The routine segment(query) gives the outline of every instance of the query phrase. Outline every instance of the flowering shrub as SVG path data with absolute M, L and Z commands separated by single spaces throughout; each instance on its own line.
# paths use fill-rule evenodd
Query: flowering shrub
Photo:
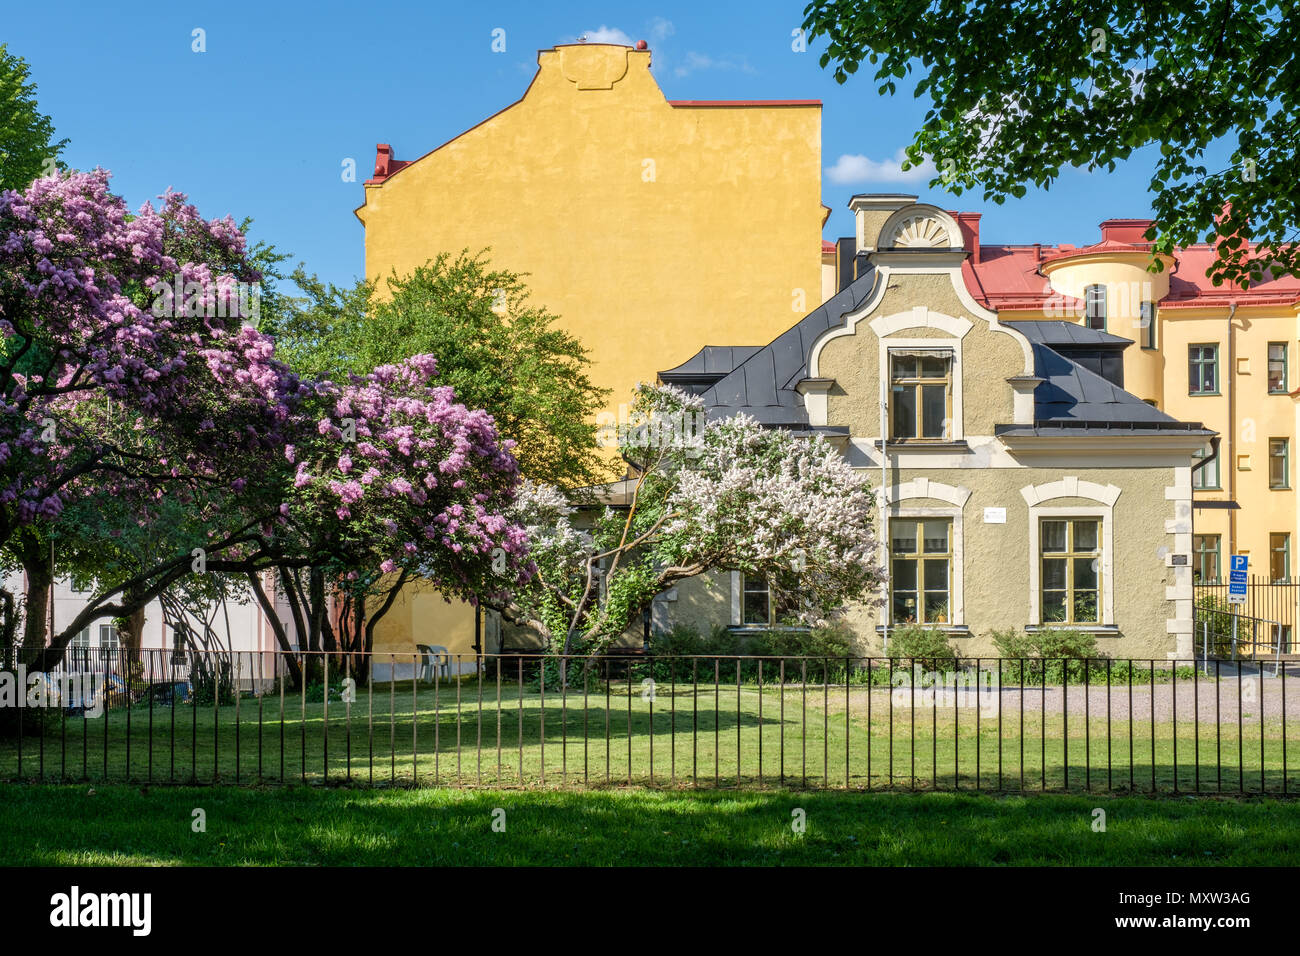
M 556 649 L 601 650 L 623 633 L 655 596 L 679 581 L 711 572 L 737 571 L 767 578 L 774 602 L 793 607 L 795 619 L 810 626 L 826 622 L 847 601 L 864 599 L 882 578 L 875 560 L 874 497 L 864 473 L 854 470 L 826 440 L 763 427 L 746 415 L 710 423 L 698 434 L 649 446 L 639 441 L 623 449 L 627 458 L 641 466 L 626 509 L 606 508 L 588 530 L 573 526 L 573 507 L 553 488 L 525 484 L 512 514 L 527 529 L 535 572 L 500 605 L 509 619 L 538 628 Z M 669 415 L 675 420 L 704 411 L 700 399 L 674 388 L 642 386 L 637 393 L 633 411 L 643 421 Z

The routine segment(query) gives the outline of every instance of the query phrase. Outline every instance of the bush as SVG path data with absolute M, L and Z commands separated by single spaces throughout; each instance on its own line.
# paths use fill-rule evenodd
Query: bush
M 1084 662 L 1101 660 L 1107 657 L 1097 646 L 1095 636 L 1075 629 L 1047 627 L 1032 633 L 1009 630 L 992 632 L 990 637 L 1000 656 L 1013 659 L 1002 664 L 1001 674 L 1004 682 L 1033 684 L 1090 681 L 1097 677 L 1097 667 Z
M 892 659 L 908 659 L 925 670 L 937 671 L 954 667 L 959 657 L 950 644 L 947 635 L 938 628 L 915 625 L 907 625 L 891 631 L 887 655 Z
M 1206 652 L 1208 642 L 1208 653 L 1211 658 L 1230 659 L 1233 655 L 1232 624 L 1233 606 L 1228 604 L 1226 600 L 1211 594 L 1205 594 L 1195 600 L 1194 627 L 1193 642 L 1197 657 Z
M 192 689 L 191 702 L 196 705 L 213 704 L 219 700 L 220 704 L 234 704 L 234 690 L 230 660 L 222 658 L 216 661 L 204 661 L 196 654 L 191 670 L 190 680 Z
M 656 681 L 690 680 L 693 672 L 702 680 L 712 681 L 715 667 L 710 657 L 754 657 L 763 661 L 740 661 L 741 679 L 746 682 L 757 680 L 760 670 L 764 683 L 781 679 L 783 660 L 786 680 L 798 679 L 802 671 L 799 658 L 811 658 L 806 665 L 808 679 L 821 680 L 824 671 L 828 680 L 841 681 L 852 667 L 855 635 L 846 622 L 838 621 L 820 627 L 810 628 L 780 627 L 751 630 L 714 626 L 707 637 L 691 626 L 677 625 L 670 631 L 655 636 L 651 647 L 653 663 L 650 668 L 639 666 L 635 669 L 638 676 L 653 676 Z M 718 668 L 721 679 L 735 681 L 736 661 L 722 661 Z M 691 662 L 678 660 L 675 664 L 665 658 L 693 656 L 702 657 L 693 670 Z

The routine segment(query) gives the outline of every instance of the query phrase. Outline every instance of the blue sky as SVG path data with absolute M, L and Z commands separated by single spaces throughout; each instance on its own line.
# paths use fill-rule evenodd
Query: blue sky
M 1149 216 L 1149 160 L 1139 156 L 1113 173 L 1068 171 L 1053 188 L 998 207 L 969 194 L 954 198 L 898 171 L 897 157 L 924 115 L 926 103 L 905 92 L 882 98 L 865 72 L 841 87 L 817 62 L 819 49 L 794 53 L 791 34 L 801 20 L 802 1 L 733 3 L 414 3 L 261 2 L 86 4 L 8 4 L 0 38 L 30 63 L 41 107 L 71 142 L 64 159 L 78 168 L 106 166 L 133 207 L 170 186 L 188 193 L 206 216 L 254 217 L 253 237 L 271 242 L 331 282 L 348 283 L 363 270 L 363 232 L 352 211 L 360 204 L 378 141 L 392 143 L 398 158 L 415 158 L 520 98 L 536 68 L 536 51 L 579 37 L 648 40 L 656 78 L 669 99 L 819 99 L 823 101 L 823 201 L 833 209 L 826 239 L 853 232 L 846 202 L 854 192 L 913 192 L 946 208 L 981 212 L 984 242 L 1093 242 L 1103 218 Z M 505 30 L 506 52 L 492 52 L 492 30 Z M 357 182 L 343 182 L 342 163 L 355 159 Z M 194 29 L 204 30 L 206 53 L 192 51 Z

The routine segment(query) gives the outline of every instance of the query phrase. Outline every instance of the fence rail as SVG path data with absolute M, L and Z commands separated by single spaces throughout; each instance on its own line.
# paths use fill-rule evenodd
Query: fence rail
M 884 658 L 682 656 L 576 657 L 379 654 L 144 652 L 134 659 L 117 653 L 80 658 L 42 676 L 8 671 L 9 695 L 0 676 L 0 777 L 7 780 L 409 786 L 525 786 L 635 784 L 659 787 L 763 787 L 1087 792 L 1296 793 L 1297 664 L 1215 660 L 888 659 Z
M 1202 621 L 1209 616 L 1235 612 L 1242 618 L 1273 625 L 1273 641 L 1281 641 L 1281 653 L 1300 653 L 1300 641 L 1296 627 L 1297 619 L 1300 615 L 1300 581 L 1286 580 L 1276 581 L 1261 575 L 1249 575 L 1244 604 L 1228 605 L 1229 584 L 1225 582 L 1198 583 L 1193 587 L 1198 623 L 1197 637 L 1200 641 L 1203 628 Z

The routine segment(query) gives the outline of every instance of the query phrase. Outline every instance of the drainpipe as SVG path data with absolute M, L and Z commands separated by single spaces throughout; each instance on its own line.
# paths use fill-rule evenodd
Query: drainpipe
M 1233 321 L 1238 305 L 1232 300 L 1227 318 L 1228 332 L 1228 376 L 1227 380 L 1228 396 L 1228 450 L 1226 456 L 1229 474 L 1228 501 L 1236 501 L 1235 431 L 1236 427 L 1235 402 L 1235 332 Z M 1236 535 L 1237 531 L 1236 509 L 1229 509 L 1229 555 L 1237 553 Z
M 881 459 L 881 538 L 885 555 L 886 573 L 885 598 L 882 616 L 883 630 L 883 647 L 887 656 L 892 606 L 889 597 L 889 583 L 888 576 L 890 572 L 889 557 L 890 553 L 889 528 L 889 517 L 887 449 L 888 415 L 888 358 L 882 371 L 880 385 Z

